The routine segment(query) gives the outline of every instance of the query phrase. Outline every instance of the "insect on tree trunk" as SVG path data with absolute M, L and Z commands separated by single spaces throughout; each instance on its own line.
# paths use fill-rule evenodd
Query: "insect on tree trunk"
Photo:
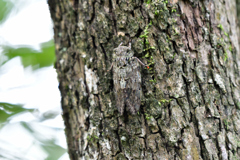
M 145 1 L 117 0 L 81 0 L 48 0 L 52 19 L 53 19 L 57 59 L 55 67 L 57 71 L 62 99 L 63 118 L 65 123 L 69 155 L 72 160 L 81 159 L 132 159 L 161 160 L 180 159 L 184 160 L 215 159 L 240 159 L 240 132 L 239 53 L 239 33 L 237 25 L 237 12 L 235 0 L 149 0 Z M 126 48 L 131 42 L 131 55 L 123 60 L 124 65 L 119 65 L 120 62 L 114 62 L 114 52 L 121 42 Z M 133 63 L 130 59 L 136 59 L 132 57 L 136 57 L 150 68 L 140 67 L 135 71 L 125 69 L 132 67 Z M 119 96 L 117 82 L 122 85 L 134 82 L 132 85 L 128 85 L 128 92 L 121 92 L 124 96 Z M 141 106 L 131 111 L 125 102 L 128 97 L 132 105 Z M 138 82 L 129 79 L 136 77 L 137 71 L 139 76 Z M 107 72 L 111 67 L 112 63 L 116 63 L 112 71 Z M 140 91 L 133 92 L 135 86 L 139 86 Z M 119 71 L 124 68 L 128 76 Z M 134 100 L 140 93 L 142 98 Z

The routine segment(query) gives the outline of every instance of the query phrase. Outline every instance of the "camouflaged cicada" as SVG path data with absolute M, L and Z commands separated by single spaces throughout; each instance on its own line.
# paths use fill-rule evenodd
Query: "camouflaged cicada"
M 117 108 L 121 115 L 123 115 L 125 106 L 126 106 L 126 110 L 131 112 L 132 114 L 136 114 L 140 108 L 141 102 L 142 87 L 141 86 L 141 76 L 139 63 L 144 66 L 148 68 L 150 68 L 143 63 L 138 59 L 139 58 L 132 56 L 135 54 L 134 53 L 131 49 L 131 45 L 130 43 L 129 47 L 125 46 L 120 46 L 123 44 L 121 43 L 118 47 L 113 50 L 113 62 L 111 68 L 112 69 L 113 68 L 114 93 L 116 100 L 116 104 Z

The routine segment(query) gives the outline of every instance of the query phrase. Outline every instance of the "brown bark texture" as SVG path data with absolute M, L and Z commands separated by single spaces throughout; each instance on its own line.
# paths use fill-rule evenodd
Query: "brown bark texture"
M 127 159 L 166 160 L 197 160 L 201 159 L 208 160 L 227 160 L 240 159 L 240 129 L 239 54 L 239 40 L 237 22 L 237 9 L 235 0 L 104 0 L 48 0 L 49 6 L 54 26 L 57 62 L 55 66 L 57 71 L 62 99 L 63 118 L 65 123 L 69 155 L 72 160 L 83 159 L 115 159 L 123 160 Z M 116 101 L 113 92 L 114 85 L 112 71 L 107 72 L 112 63 L 113 50 L 122 42 L 126 46 L 131 42 L 134 55 L 150 66 L 149 70 L 143 67 L 141 69 L 142 96 L 140 109 L 135 116 L 126 111 L 121 116 L 117 110 Z

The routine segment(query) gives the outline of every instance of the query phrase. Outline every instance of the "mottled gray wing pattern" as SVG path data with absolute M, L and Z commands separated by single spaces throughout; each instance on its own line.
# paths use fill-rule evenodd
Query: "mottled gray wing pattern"
M 116 102 L 117 108 L 120 114 L 123 115 L 124 111 L 125 103 L 125 98 L 124 100 L 125 95 L 124 90 L 126 89 L 120 89 L 122 90 L 117 90 L 119 91 L 115 92 Z
M 128 72 L 127 77 L 129 78 L 127 82 L 128 82 L 126 86 L 127 90 L 127 93 L 125 99 L 126 101 L 127 111 L 129 111 L 133 114 L 136 114 L 138 111 L 140 107 L 141 103 L 141 82 L 140 67 L 138 61 L 134 58 L 132 58 L 130 64 L 131 62 L 131 72 Z
M 124 111 L 125 101 L 124 97 L 125 93 L 124 95 L 124 91 L 125 90 L 121 89 L 120 82 L 120 77 L 121 77 L 120 73 L 120 69 L 116 66 L 114 66 L 114 72 L 113 76 L 114 86 L 114 93 L 116 101 L 116 104 L 117 108 L 121 115 L 122 115 Z

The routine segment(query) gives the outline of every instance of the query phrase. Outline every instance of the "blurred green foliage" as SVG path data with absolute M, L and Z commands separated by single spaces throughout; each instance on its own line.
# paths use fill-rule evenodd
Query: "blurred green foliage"
M 38 126 L 36 122 L 25 122 L 21 121 L 23 122 L 14 122 L 16 123 L 20 123 L 20 125 L 24 127 L 26 131 L 28 131 L 34 138 L 36 143 L 40 145 L 44 151 L 45 150 L 48 154 L 48 157 L 45 159 L 50 160 L 56 160 L 60 158 L 67 150 L 56 144 L 56 140 L 55 138 L 51 138 L 51 139 L 45 137 L 45 135 L 41 134 L 39 131 L 39 130 Z M 34 113 L 33 112 L 37 109 L 28 109 L 23 107 L 23 105 L 17 105 L 6 103 L 0 103 L 0 128 L 1 128 L 6 125 L 8 125 L 9 122 L 13 117 L 14 116 L 18 114 L 22 114 L 28 112 Z M 0 160 L 2 156 L 2 158 L 6 158 L 2 152 L 1 150 L 0 152 Z M 9 153 L 8 156 L 13 157 L 15 156 L 10 154 L 12 154 L 13 153 Z M 61 129 L 55 128 L 52 129 L 56 130 L 60 130 Z M 21 156 L 24 157 L 24 154 Z M 46 120 L 49 118 L 45 119 Z
M 11 1 L 7 0 L 0 0 L 0 22 L 2 22 L 9 13 L 13 7 L 13 5 Z
M 20 104 L 13 104 L 2 102 L 0 102 L 0 133 L 5 127 L 17 124 L 22 127 L 15 128 L 16 132 L 20 132 L 25 133 L 26 130 L 30 135 L 30 140 L 32 136 L 34 140 L 33 143 L 34 143 L 31 147 L 41 150 L 44 150 L 47 154 L 47 160 L 56 160 L 60 158 L 67 150 L 61 147 L 58 143 L 59 140 L 57 136 L 52 138 L 51 135 L 52 133 L 60 133 L 63 129 L 55 127 L 44 126 L 41 122 L 52 119 L 59 115 L 59 113 L 51 111 L 46 112 L 41 115 L 35 115 L 35 112 L 38 112 L 36 108 L 29 109 L 25 108 Z M 4 56 L 4 62 L 2 58 L 0 66 L 4 64 L 16 57 L 20 57 L 23 66 L 26 67 L 30 66 L 34 69 L 36 69 L 53 65 L 55 61 L 55 52 L 54 41 L 50 39 L 50 41 L 40 44 L 40 50 L 36 50 L 32 49 L 32 46 L 12 46 L 4 45 L 0 44 L 1 51 Z M 0 24 L 7 20 L 9 13 L 14 9 L 15 2 L 8 0 L 0 0 Z M 11 152 L 12 149 L 5 148 L 5 150 L 0 149 L 0 159 L 23 159 L 20 157 L 25 157 L 25 152 L 16 154 L 14 151 Z M 19 115 L 23 115 L 27 113 L 32 113 L 35 119 L 27 122 L 19 120 L 12 122 L 12 120 Z M 20 137 L 23 138 L 28 138 L 26 133 L 26 137 Z M 19 130 L 23 128 L 24 132 Z M 52 132 L 48 134 L 49 129 Z M 11 148 L 15 148 L 14 144 Z
M 41 44 L 41 51 L 37 51 L 32 49 L 32 48 L 25 47 L 17 48 L 13 48 L 9 46 L 2 46 L 4 55 L 8 57 L 7 59 L 8 59 L 7 61 L 3 62 L 3 64 L 7 62 L 9 60 L 13 58 L 18 56 L 21 57 L 22 65 L 25 67 L 32 66 L 33 69 L 35 69 L 50 66 L 55 62 L 55 54 L 54 43 L 52 39 L 51 41 L 47 42 Z
M 56 144 L 56 139 L 47 139 L 43 136 L 45 135 L 41 135 L 38 130 L 35 129 L 35 127 L 32 127 L 36 124 L 32 124 L 27 122 L 21 122 L 21 124 L 26 130 L 30 132 L 33 137 L 34 137 L 36 141 L 40 143 L 41 147 L 48 153 L 48 158 L 47 156 L 46 160 L 58 160 L 67 150 Z
M 67 150 L 55 144 L 55 142 L 50 142 L 49 144 L 49 141 L 46 143 L 47 142 L 43 143 L 42 147 L 44 148 L 47 153 L 48 151 L 48 158 L 47 156 L 46 160 L 57 160 L 65 153 L 66 153 Z
M 4 124 L 6 124 L 11 116 L 13 116 L 20 113 L 27 112 L 32 112 L 35 110 L 31 109 L 27 109 L 22 107 L 22 105 L 17 105 L 6 103 L 1 103 L 0 101 L 0 125 L 1 123 L 0 127 Z
M 37 51 L 28 46 L 20 47 L 22 46 L 16 48 L 9 46 L 1 46 L 1 47 L 3 50 L 4 55 L 7 56 L 7 60 L 6 60 L 0 64 L 1 65 L 2 65 L 13 58 L 18 56 L 21 57 L 21 60 L 24 67 L 32 66 L 33 69 L 35 69 L 50 66 L 55 62 L 55 54 L 54 41 L 52 40 L 49 41 L 41 44 L 41 51 Z M 7 16 L 13 8 L 14 5 L 12 1 L 8 0 L 0 0 L 0 23 L 7 18 Z

